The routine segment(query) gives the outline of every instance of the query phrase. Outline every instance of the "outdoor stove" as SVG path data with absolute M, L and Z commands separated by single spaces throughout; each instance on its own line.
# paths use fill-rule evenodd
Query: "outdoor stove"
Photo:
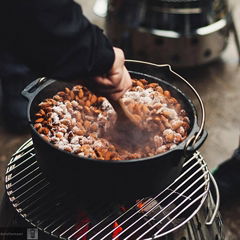
M 29 224 L 30 229 L 38 228 L 39 234 L 44 234 L 45 238 L 27 238 L 30 239 L 50 239 L 53 237 L 60 239 L 80 239 L 84 240 L 97 239 L 113 239 L 117 240 L 128 239 L 146 239 L 183 240 L 224 240 L 222 220 L 218 211 L 219 203 L 219 195 L 217 186 L 214 179 L 208 170 L 207 166 L 203 158 L 199 152 L 195 152 L 192 156 L 185 161 L 181 175 L 163 191 L 156 195 L 151 197 L 131 202 L 127 202 L 119 204 L 112 202 L 95 202 L 94 199 L 88 199 L 80 204 L 75 198 L 73 194 L 63 192 L 47 181 L 37 164 L 35 157 L 34 149 L 31 138 L 13 155 L 9 163 L 6 173 L 6 192 L 15 212 L 20 214 L 22 220 L 25 219 Z M 209 188 L 211 182 L 216 192 L 216 204 L 214 201 Z M 86 183 L 79 183 L 79 189 L 81 185 Z
M 106 16 L 106 32 L 108 36 L 112 41 L 114 45 L 123 48 L 128 59 L 144 59 L 151 62 L 166 63 L 176 67 L 192 67 L 206 64 L 220 57 L 228 43 L 229 35 L 233 33 L 236 49 L 239 57 L 240 55 L 240 43 L 237 29 L 235 25 L 234 12 L 235 5 L 231 6 L 230 1 L 224 0 L 141 0 L 134 0 L 130 1 L 124 0 L 97 0 L 93 11 L 99 15 Z M 96 11 L 97 6 L 100 11 Z

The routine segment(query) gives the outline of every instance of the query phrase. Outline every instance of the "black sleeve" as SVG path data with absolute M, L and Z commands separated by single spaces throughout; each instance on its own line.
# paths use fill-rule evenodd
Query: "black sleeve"
M 114 59 L 114 53 L 111 44 L 104 34 L 102 30 L 88 21 L 83 15 L 81 8 L 78 4 L 71 0 L 11 0 L 12 4 L 15 9 L 14 15 L 15 23 L 13 23 L 14 27 L 16 39 L 14 46 L 16 52 L 32 69 L 45 75 L 62 79 L 70 79 L 85 75 L 100 75 L 107 72 L 112 66 Z

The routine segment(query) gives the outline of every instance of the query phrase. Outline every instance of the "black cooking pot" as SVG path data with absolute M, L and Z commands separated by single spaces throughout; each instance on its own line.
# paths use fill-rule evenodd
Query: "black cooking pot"
M 207 134 L 203 129 L 205 116 L 204 109 L 201 99 L 193 87 L 180 76 L 171 70 L 170 65 L 157 65 L 138 61 L 128 60 L 126 64 L 132 77 L 135 78 L 144 78 L 151 82 L 158 82 L 164 89 L 168 89 L 172 94 L 183 106 L 187 112 L 190 119 L 190 130 L 187 138 L 173 149 L 161 154 L 156 155 L 152 157 L 130 160 L 112 161 L 106 161 L 87 158 L 76 155 L 59 149 L 50 143 L 44 140 L 34 128 L 35 114 L 39 109 L 38 104 L 45 99 L 51 97 L 66 87 L 71 87 L 71 83 L 62 82 L 45 78 L 38 79 L 28 85 L 22 93 L 29 100 L 28 113 L 28 119 L 30 123 L 32 137 L 36 153 L 36 157 L 40 167 L 48 179 L 59 186 L 63 189 L 69 191 L 74 191 L 76 195 L 81 199 L 88 199 L 93 198 L 97 200 L 132 200 L 151 195 L 159 192 L 168 186 L 180 174 L 184 160 L 200 147 L 206 138 Z M 200 103 L 202 112 L 202 117 L 200 126 L 198 126 L 196 109 L 188 97 L 178 88 L 164 80 L 175 80 L 184 82 L 187 87 L 191 89 L 197 97 Z M 141 143 L 141 138 L 138 142 Z

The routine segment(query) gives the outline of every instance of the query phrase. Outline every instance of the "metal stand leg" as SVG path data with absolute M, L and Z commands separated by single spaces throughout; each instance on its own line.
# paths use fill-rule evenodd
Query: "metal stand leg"
M 234 20 L 232 20 L 232 29 L 234 36 L 235 41 L 238 53 L 239 59 L 239 65 L 240 63 L 240 41 L 236 27 L 235 22 L 234 24 Z

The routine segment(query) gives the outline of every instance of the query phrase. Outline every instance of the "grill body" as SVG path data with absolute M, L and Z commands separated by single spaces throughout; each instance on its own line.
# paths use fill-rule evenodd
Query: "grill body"
M 35 154 L 31 140 L 29 140 L 14 154 L 9 164 L 6 174 L 6 190 L 10 203 L 13 207 L 13 210 L 19 214 L 21 219 L 28 223 L 30 228 L 38 228 L 39 234 L 43 234 L 42 239 L 50 239 L 52 236 L 63 239 L 136 239 L 154 239 L 177 240 L 187 239 L 191 240 L 224 239 L 223 228 L 220 215 L 218 211 L 218 204 L 214 203 L 209 190 L 209 185 L 212 180 L 215 183 L 208 170 L 205 161 L 199 152 L 197 152 L 185 162 L 181 176 L 178 178 L 163 191 L 156 195 L 143 199 L 119 205 L 118 203 L 108 202 L 96 202 L 92 199 L 80 206 L 72 195 L 67 194 L 56 188 L 47 181 L 39 168 L 35 159 Z
M 108 9 L 106 19 L 106 26 L 107 34 L 112 40 L 115 45 L 124 49 L 128 58 L 146 60 L 161 63 L 168 63 L 174 66 L 181 67 L 187 67 L 196 66 L 207 63 L 218 58 L 227 45 L 229 34 L 231 30 L 235 31 L 231 13 L 226 0 L 178 0 L 180 1 L 173 0 L 131 1 L 131 5 L 126 1 L 109 0 Z

